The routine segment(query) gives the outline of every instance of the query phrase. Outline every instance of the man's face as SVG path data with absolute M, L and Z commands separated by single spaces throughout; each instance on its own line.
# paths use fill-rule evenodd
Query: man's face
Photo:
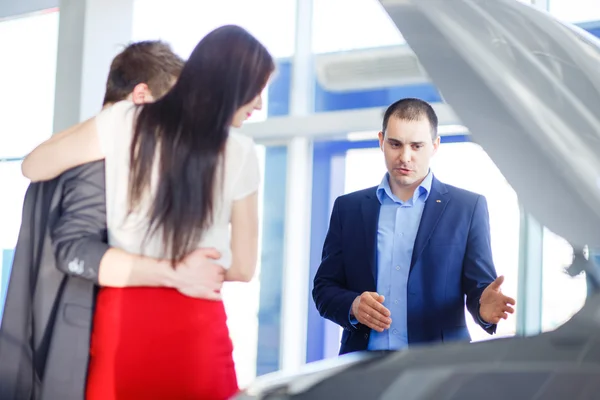
M 379 132 L 380 147 L 384 154 L 386 164 L 390 177 L 390 186 L 401 188 L 416 188 L 428 173 L 431 159 L 438 149 L 440 141 L 438 137 L 432 140 L 432 130 L 430 124 L 426 118 L 415 121 L 402 120 L 393 116 L 389 119 L 386 133 Z

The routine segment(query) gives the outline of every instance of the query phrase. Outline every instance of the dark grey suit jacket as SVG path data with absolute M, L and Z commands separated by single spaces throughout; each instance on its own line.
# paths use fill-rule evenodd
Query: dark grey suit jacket
M 0 335 L 0 400 L 8 399 L 79 400 L 84 399 L 91 327 L 100 260 L 108 248 L 106 241 L 106 220 L 104 162 L 100 161 L 74 168 L 52 181 L 31 184 L 25 195 L 21 227 L 15 253 Z

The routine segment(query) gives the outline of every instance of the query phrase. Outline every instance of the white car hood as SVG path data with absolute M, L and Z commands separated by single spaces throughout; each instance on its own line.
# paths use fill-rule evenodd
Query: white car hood
M 382 4 L 447 102 L 469 129 L 475 142 L 481 145 L 500 169 L 517 194 L 525 209 L 549 229 L 565 238 L 575 246 L 600 247 L 600 42 L 594 37 L 575 27 L 561 23 L 547 13 L 513 0 L 381 0 Z

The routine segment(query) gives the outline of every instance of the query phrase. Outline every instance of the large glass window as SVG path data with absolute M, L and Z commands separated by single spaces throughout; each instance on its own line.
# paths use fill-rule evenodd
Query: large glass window
M 312 48 L 315 53 L 325 53 L 386 46 L 401 44 L 405 41 L 381 4 L 378 0 L 314 0 L 313 13 L 313 40 Z
M 543 249 L 542 292 L 542 331 L 554 330 L 569 320 L 584 304 L 587 293 L 586 279 L 584 272 L 574 278 L 567 274 L 566 268 L 570 266 L 573 260 L 573 249 L 567 241 L 544 227 Z
M 252 1 L 234 0 L 171 0 L 168 4 L 161 0 L 135 0 L 132 40 L 155 39 L 161 39 L 170 43 L 176 52 L 185 57 L 189 55 L 200 39 L 212 30 L 222 25 L 235 24 L 243 27 L 255 36 L 267 47 L 274 57 L 289 57 L 294 53 L 295 15 L 296 0 L 256 0 Z
M 487 200 L 489 212 L 493 256 L 497 274 L 505 276 L 505 282 L 502 288 L 503 292 L 515 298 L 517 293 L 519 242 L 519 224 L 520 218 L 518 202 L 516 194 L 487 154 L 479 145 L 468 142 L 442 144 L 431 165 L 432 170 L 440 181 L 484 195 Z M 386 171 L 383 156 L 379 148 L 351 150 L 347 152 L 345 189 L 346 193 L 372 186 L 378 185 Z M 505 321 L 501 321 L 497 330 L 497 336 L 514 335 L 516 330 L 516 317 L 512 315 Z M 470 315 L 466 317 L 467 322 L 473 341 L 491 338 L 473 320 Z
M 0 256 L 3 250 L 9 250 L 13 249 L 16 243 L 21 221 L 22 201 L 29 182 L 21 173 L 21 161 L 12 161 L 10 162 L 0 162 L 0 191 L 2 194 L 0 197 L 0 219 L 1 223 L 0 230 Z
M 228 325 L 234 348 L 233 356 L 240 387 L 244 387 L 251 383 L 256 377 L 258 326 L 258 316 L 259 306 L 261 258 L 259 256 L 255 275 L 251 282 L 247 283 L 233 282 L 226 282 L 222 291 L 228 318 Z M 262 254 L 262 214 L 264 206 L 264 185 L 261 185 L 259 191 L 259 249 L 258 254 Z M 256 145 L 261 171 L 264 171 L 266 147 L 262 145 Z
M 49 12 L 26 17 L 11 19 L 0 22 L 0 53 L 2 57 L 0 64 L 0 85 L 2 92 L 0 100 L 0 274 L 2 278 L 0 286 L 0 312 L 3 307 L 9 268 L 12 257 L 6 256 L 12 253 L 17 240 L 21 219 L 23 197 L 29 182 L 22 176 L 20 168 L 21 158 L 34 147 L 51 135 L 52 129 L 58 36 L 58 12 Z
M 489 214 L 493 257 L 497 273 L 505 276 L 505 281 L 502 287 L 503 292 L 519 301 L 517 295 L 519 252 L 519 236 L 520 214 L 518 201 L 516 193 L 508 183 L 500 171 L 482 148 L 474 143 L 452 143 L 440 145 L 440 150 L 434 158 L 432 169 L 436 175 L 441 181 L 484 195 L 487 201 Z M 514 314 L 506 320 L 499 323 L 496 334 L 498 336 L 514 335 L 516 331 L 516 318 Z M 473 341 L 490 338 L 468 315 L 467 322 Z
M 161 0 L 136 0 L 134 4 L 134 14 L 132 32 L 132 41 L 161 39 L 171 44 L 175 52 L 186 59 L 200 40 L 213 29 L 226 24 L 236 24 L 246 29 L 265 45 L 274 57 L 279 58 L 291 57 L 294 51 L 295 41 L 295 30 L 296 0 L 257 0 L 253 1 L 231 0 L 173 0 L 167 4 Z M 267 118 L 268 98 L 266 89 L 263 94 L 263 110 L 254 113 L 248 122 L 262 121 Z
M 549 0 L 549 11 L 558 18 L 564 21 L 575 23 L 600 20 L 600 3 L 596 0 Z
M 314 93 L 314 108 L 317 113 L 321 112 L 378 107 L 386 107 L 395 99 L 407 97 L 417 97 L 430 102 L 440 101 L 439 95 L 419 66 L 417 61 L 403 45 L 405 40 L 379 0 L 314 0 L 312 35 L 312 50 L 316 55 L 314 61 L 314 71 L 317 82 Z M 401 73 L 392 73 L 391 65 L 400 63 L 408 68 Z
M 386 12 L 379 0 L 314 0 L 313 13 L 313 43 L 312 48 L 315 53 L 324 53 L 381 47 L 406 43 L 401 34 Z M 569 20 L 580 21 L 594 19 L 600 19 L 600 7 L 592 0 L 550 0 L 550 8 L 561 14 L 566 14 Z M 592 8 L 597 8 L 593 13 L 594 17 L 584 12 Z M 517 0 L 522 2 L 531 4 L 533 0 Z M 575 4 L 574 9 L 570 8 L 571 3 Z M 358 26 L 365 29 L 357 29 Z
M 3 312 L 4 304 L 12 259 L 12 252 L 16 244 L 21 223 L 22 207 L 23 198 L 29 182 L 27 179 L 22 176 L 20 167 L 21 161 L 0 162 L 0 256 L 0 275 L 2 278 L 0 281 L 0 322 Z
M 2 57 L 0 64 L 0 85 L 1 89 L 0 104 L 0 158 L 21 157 L 42 141 L 51 135 L 54 107 L 54 98 L 58 36 L 58 11 L 38 15 L 12 19 L 0 22 L 0 53 Z

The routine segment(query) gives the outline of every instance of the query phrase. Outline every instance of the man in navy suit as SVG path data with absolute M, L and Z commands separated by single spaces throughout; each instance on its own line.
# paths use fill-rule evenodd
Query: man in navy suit
M 345 195 L 336 199 L 323 249 L 321 264 L 314 279 L 313 297 L 320 315 L 344 327 L 340 354 L 363 350 L 395 350 L 422 343 L 470 340 L 465 319 L 465 304 L 477 323 L 490 334 L 495 333 L 497 323 L 512 313 L 515 301 L 501 293 L 502 276 L 497 278 L 491 251 L 489 219 L 486 200 L 483 196 L 445 184 L 436 179 L 430 170 L 430 161 L 441 143 L 437 131 L 437 116 L 429 103 L 416 99 L 404 99 L 394 103 L 386 110 L 379 139 L 388 171 L 378 186 Z

